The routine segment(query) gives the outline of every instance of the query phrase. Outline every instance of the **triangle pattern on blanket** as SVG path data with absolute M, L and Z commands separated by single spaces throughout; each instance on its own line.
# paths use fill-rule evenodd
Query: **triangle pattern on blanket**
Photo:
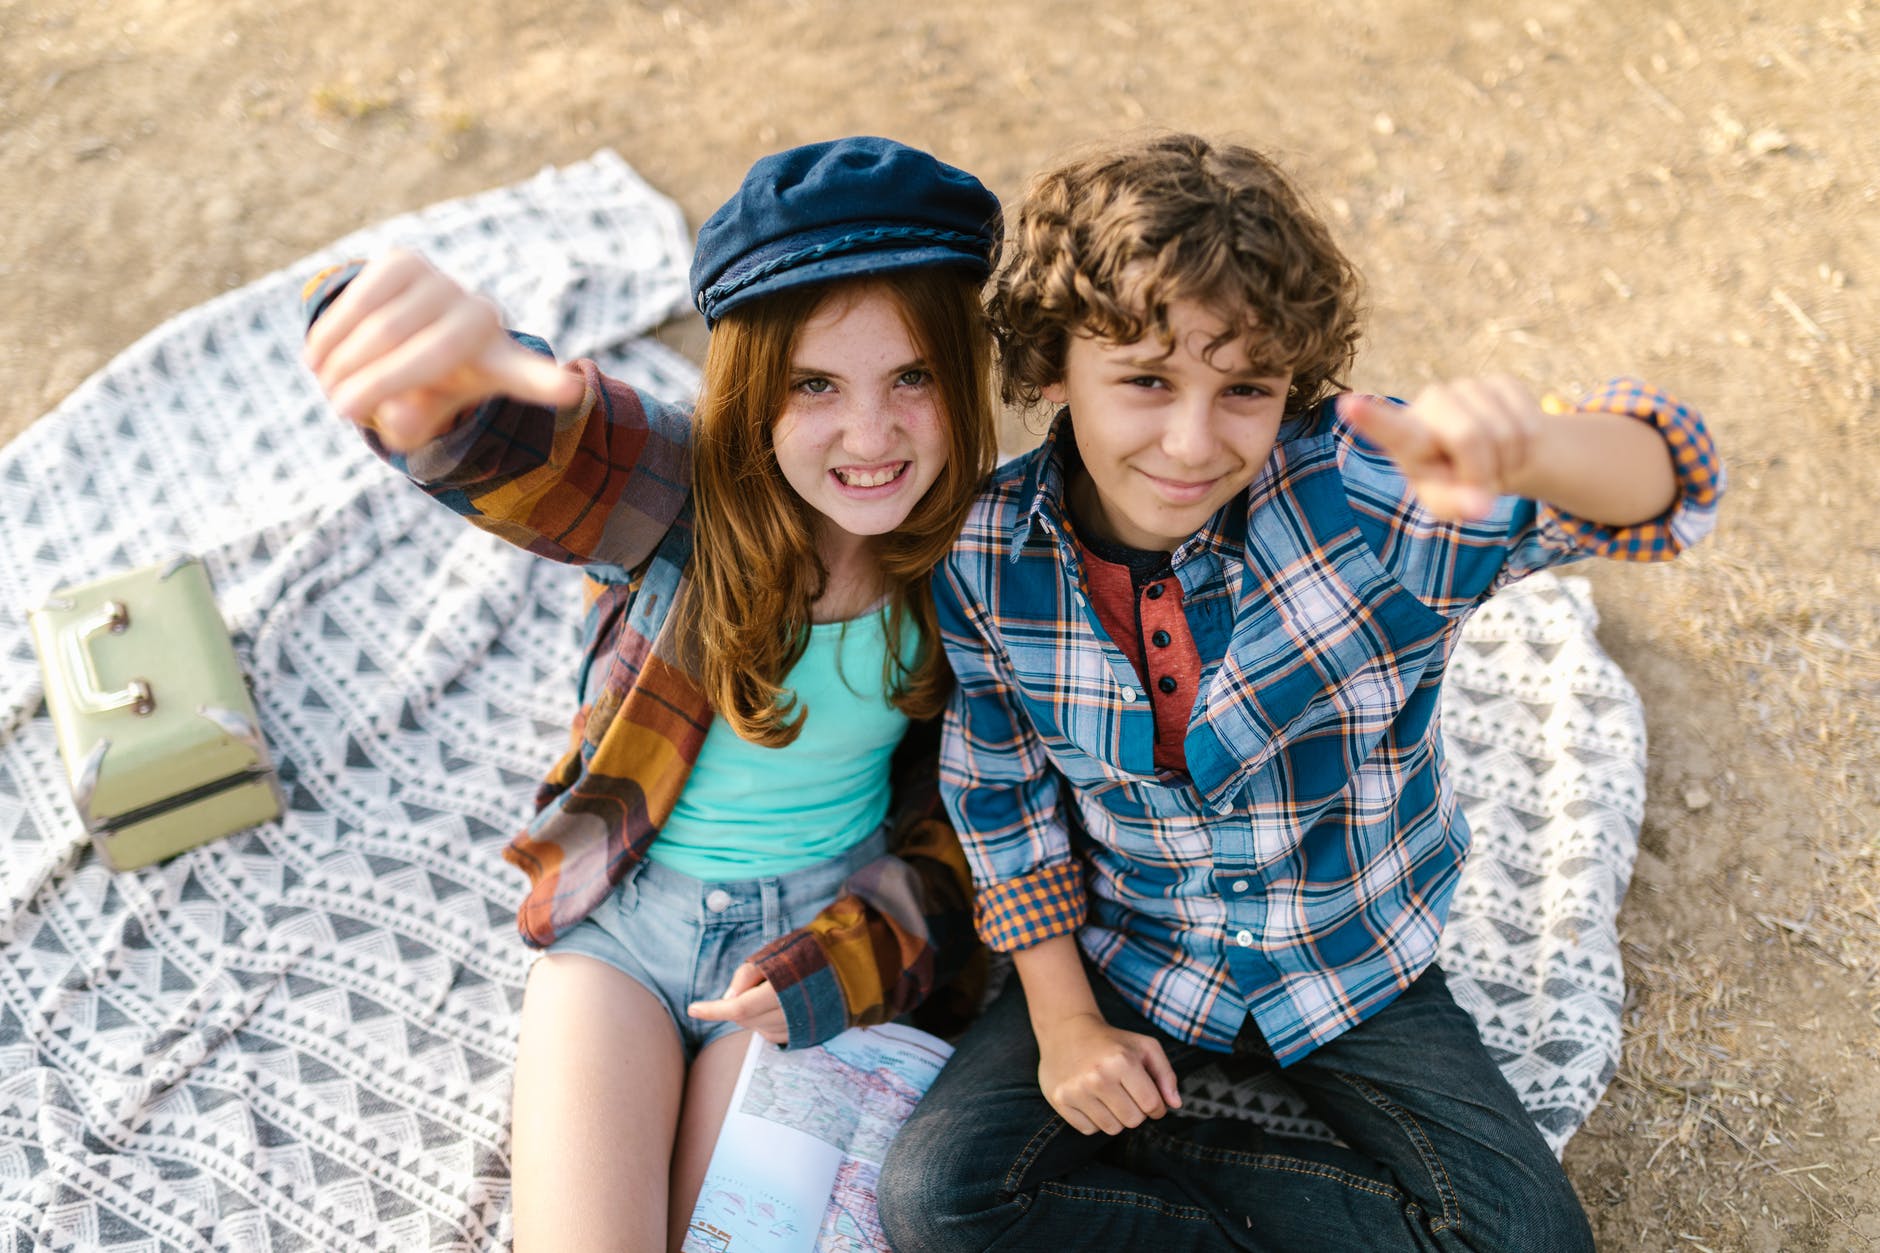
M 28 1248 L 506 1248 L 508 1089 L 527 954 L 512 930 L 521 881 L 500 853 L 528 811 L 537 776 L 565 745 L 580 602 L 576 576 L 479 533 L 393 476 L 323 406 L 297 358 L 299 283 L 326 262 L 407 244 L 496 298 L 518 327 L 543 331 L 563 356 L 590 355 L 659 396 L 688 397 L 696 371 L 642 334 L 685 305 L 689 237 L 676 209 L 608 153 L 521 184 L 391 221 L 179 317 L 136 344 L 0 453 L 0 959 L 0 1240 Z M 1542 576 L 1499 593 L 1467 627 L 1443 701 L 1453 781 L 1475 836 L 1442 950 L 1451 985 L 1551 1143 L 1561 1146 L 1593 1106 L 1617 1062 L 1622 979 L 1614 924 L 1642 811 L 1643 720 L 1630 686 L 1598 649 L 1584 585 Z M 134 873 L 112 874 L 91 850 L 68 800 L 22 612 L 60 585 L 187 550 L 204 555 L 256 693 L 287 804 L 283 819 Z M 1249 1117 L 1281 1135 L 1328 1135 L 1277 1077 L 1235 1081 L 1206 1070 L 1189 1082 L 1189 1110 Z

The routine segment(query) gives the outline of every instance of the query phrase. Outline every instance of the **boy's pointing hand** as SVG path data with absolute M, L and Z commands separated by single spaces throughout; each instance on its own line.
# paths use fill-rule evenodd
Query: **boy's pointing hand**
M 1354 429 L 1396 461 L 1424 508 L 1443 521 L 1462 522 L 1486 517 L 1500 494 L 1519 494 L 1544 417 L 1540 405 L 1521 383 L 1505 375 L 1430 385 L 1408 406 L 1400 406 L 1376 397 L 1349 393 L 1338 398 L 1339 413 Z

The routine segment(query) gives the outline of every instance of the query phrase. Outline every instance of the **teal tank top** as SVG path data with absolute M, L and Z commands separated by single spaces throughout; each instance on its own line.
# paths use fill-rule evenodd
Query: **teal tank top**
M 763 747 L 742 739 L 716 715 L 673 812 L 649 848 L 647 858 L 677 872 L 710 882 L 782 875 L 840 855 L 870 835 L 886 818 L 890 802 L 889 763 L 909 720 L 887 700 L 882 684 L 888 614 L 880 609 L 849 621 L 812 625 L 806 651 L 783 680 L 807 712 L 798 738 L 782 748 Z M 911 622 L 903 633 L 902 657 L 911 657 L 915 632 Z

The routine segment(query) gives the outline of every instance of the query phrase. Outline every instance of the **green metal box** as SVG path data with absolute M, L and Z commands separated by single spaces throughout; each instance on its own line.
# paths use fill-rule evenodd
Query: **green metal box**
M 116 869 L 134 869 L 280 815 L 281 796 L 250 694 L 202 562 L 186 557 L 55 592 L 46 605 L 28 615 L 46 686 L 46 697 L 78 812 L 107 863 Z

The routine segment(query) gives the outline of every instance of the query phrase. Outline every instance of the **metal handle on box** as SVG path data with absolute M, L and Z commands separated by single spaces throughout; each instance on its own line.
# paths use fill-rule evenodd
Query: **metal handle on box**
M 129 624 L 128 610 L 122 602 L 106 601 L 93 615 L 77 622 L 60 637 L 69 673 L 72 677 L 77 705 L 86 713 L 102 713 L 128 708 L 136 715 L 146 715 L 154 709 L 154 700 L 148 681 L 133 678 L 124 688 L 109 692 L 102 690 L 89 645 L 91 637 L 105 631 L 122 632 Z

